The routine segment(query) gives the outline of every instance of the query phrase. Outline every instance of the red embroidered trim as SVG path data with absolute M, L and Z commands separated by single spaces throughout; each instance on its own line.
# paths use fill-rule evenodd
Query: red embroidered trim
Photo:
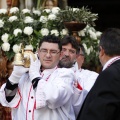
M 79 90 L 83 90 L 82 89 L 81 85 L 77 82 L 77 87 Z
M 20 99 L 18 103 L 14 108 L 17 108 L 19 105 L 22 97 L 18 88 L 18 92 L 20 96 Z
M 109 63 L 107 67 L 109 67 L 111 64 L 120 59 L 120 56 L 118 56 L 118 57 Z

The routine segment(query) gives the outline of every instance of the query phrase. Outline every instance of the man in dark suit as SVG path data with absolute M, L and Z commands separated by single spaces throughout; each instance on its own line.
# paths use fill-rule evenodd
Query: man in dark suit
M 100 73 L 94 85 L 88 94 L 80 111 L 78 116 L 77 120 L 120 120 L 120 29 L 114 28 L 109 28 L 103 33 L 100 40 L 100 44 L 99 48 L 100 48 L 99 54 L 99 58 L 103 68 L 102 72 Z

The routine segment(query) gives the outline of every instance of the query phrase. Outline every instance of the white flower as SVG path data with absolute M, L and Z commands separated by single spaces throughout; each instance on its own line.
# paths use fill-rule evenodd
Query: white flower
M 6 14 L 7 12 L 7 10 L 5 9 L 0 9 L 0 14 Z
M 87 46 L 84 42 L 83 45 L 86 52 L 87 50 Z
M 11 18 L 10 16 L 8 20 L 11 22 L 12 22 L 18 19 L 17 16 L 11 16 Z
M 1 29 L 4 25 L 3 19 L 2 21 L 0 18 L 0 27 Z
M 85 30 L 82 30 L 78 32 L 79 36 L 85 36 Z
M 14 7 L 10 9 L 10 13 L 13 14 L 11 13 L 15 13 L 19 12 L 19 9 L 17 7 Z
M 84 42 L 83 44 L 85 51 L 87 48 L 87 46 Z
M 93 51 L 93 47 L 91 45 L 90 50 L 91 53 Z
M 96 43 L 99 45 L 100 41 L 99 38 Z
M 5 43 L 9 41 L 8 40 L 9 35 L 6 33 L 1 36 L 1 40 Z
M 13 51 L 16 53 L 19 53 L 21 48 L 20 45 L 15 44 L 13 47 Z
M 96 34 L 97 37 L 100 37 L 102 33 L 103 32 L 97 31 Z
M 88 55 L 93 51 L 93 47 L 92 46 L 89 48 L 87 48 L 87 46 L 84 42 L 83 44 L 84 48 L 87 55 Z
M 49 13 L 48 20 L 55 20 L 56 19 L 56 15 L 51 13 L 50 15 Z
M 68 35 L 68 30 L 66 29 L 62 29 L 63 30 L 59 33 L 63 36 L 66 35 Z
M 89 47 L 86 51 L 87 55 L 89 55 L 91 50 Z
M 41 12 L 38 10 L 33 10 L 33 13 L 36 15 L 40 16 Z
M 26 45 L 24 49 L 27 50 L 32 50 L 33 52 L 33 46 L 31 45 Z
M 74 13 L 75 11 L 79 11 L 79 8 L 73 8 Z
M 87 25 L 83 30 L 84 32 L 88 34 L 88 29 L 89 29 L 91 28 Z
M 34 19 L 32 17 L 28 16 L 26 18 L 25 16 L 24 23 L 33 23 Z
M 14 30 L 13 34 L 16 36 L 19 34 L 17 33 L 22 33 L 22 30 L 18 28 Z
M 45 23 L 47 22 L 47 17 L 45 16 L 41 16 L 40 18 L 40 22 Z
M 27 35 L 31 35 L 33 32 L 33 28 L 28 26 L 29 27 L 25 27 L 24 29 L 24 33 Z
M 52 10 L 53 15 L 54 14 L 58 14 L 60 10 L 60 8 L 58 7 L 53 7 Z
M 5 51 L 9 51 L 10 49 L 10 44 L 6 42 L 7 43 L 3 43 L 2 46 L 2 50 Z
M 43 12 L 50 13 L 52 11 L 49 9 L 44 9 Z
M 93 30 L 88 30 L 89 35 L 90 33 L 90 38 L 95 39 L 97 39 L 97 37 L 95 33 L 96 32 L 91 31 Z
M 41 32 L 42 36 L 47 36 L 49 34 L 49 30 L 46 28 L 42 28 L 40 32 Z
M 87 55 L 89 55 L 91 50 L 91 48 L 87 48 L 87 46 L 84 42 L 83 44 L 84 48 Z
M 51 30 L 50 34 L 51 32 L 51 35 L 59 36 L 59 34 L 58 30 L 54 29 L 55 30 Z
M 30 10 L 28 9 L 24 9 L 22 10 L 23 14 L 30 13 Z

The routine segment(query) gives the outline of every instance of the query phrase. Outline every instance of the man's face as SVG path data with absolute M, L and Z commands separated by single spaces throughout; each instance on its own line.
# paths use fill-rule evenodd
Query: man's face
M 58 48 L 58 44 L 55 43 L 43 42 L 41 46 L 38 50 L 38 54 L 41 64 L 44 70 L 45 69 L 51 69 L 55 67 L 55 65 L 56 67 L 58 63 L 60 58 L 60 49 Z
M 76 53 L 76 49 L 72 47 L 73 46 L 69 43 L 70 44 L 64 45 L 62 47 L 62 53 L 59 63 L 60 67 L 64 67 L 68 68 L 72 67 L 74 63 L 76 60 L 77 54 Z

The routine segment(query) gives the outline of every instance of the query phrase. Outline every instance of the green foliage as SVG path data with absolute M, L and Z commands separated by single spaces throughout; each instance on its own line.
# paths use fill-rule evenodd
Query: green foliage
M 90 9 L 84 7 L 80 8 L 76 8 L 66 7 L 66 9 L 65 10 L 61 10 L 58 16 L 60 17 L 58 18 L 62 20 L 60 21 L 67 22 L 74 21 L 84 23 L 90 25 L 95 25 L 94 21 L 98 19 L 98 14 L 95 14 L 90 11 Z
M 94 22 L 98 18 L 98 14 L 96 14 L 92 13 L 89 9 L 84 7 L 80 8 L 74 8 L 68 7 L 64 10 L 59 9 L 58 7 L 54 7 L 53 9 L 45 9 L 35 10 L 31 11 L 27 9 L 19 10 L 19 9 L 15 7 L 10 9 L 15 9 L 15 11 L 11 13 L 5 12 L 7 13 L 3 13 L 1 12 L 5 10 L 0 9 L 0 47 L 2 48 L 9 60 L 12 59 L 15 54 L 15 51 L 13 51 L 13 46 L 16 45 L 20 46 L 21 44 L 25 46 L 28 45 L 32 45 L 34 51 L 36 51 L 39 42 L 42 37 L 49 34 L 53 34 L 57 36 L 63 37 L 63 36 L 68 34 L 68 30 L 64 27 L 64 22 L 76 21 L 79 22 L 85 23 L 90 26 L 88 27 L 88 26 L 82 31 L 79 32 L 84 32 L 85 35 L 80 35 L 82 40 L 82 42 L 85 46 L 86 44 L 86 63 L 88 63 L 92 60 L 95 59 L 95 64 L 97 64 L 98 59 L 97 45 L 98 47 L 98 40 L 99 38 L 95 36 L 97 32 L 93 27 L 90 27 L 95 25 Z M 32 34 L 28 35 L 24 33 L 24 29 L 29 26 L 33 29 L 33 30 Z M 5 33 L 9 36 L 7 40 L 8 41 L 2 40 L 2 37 Z M 10 46 L 9 50 L 8 47 L 3 49 L 3 45 L 6 41 Z M 18 32 L 18 34 L 16 36 L 14 32 L 17 29 L 19 29 L 23 32 Z M 10 18 L 13 17 L 11 22 Z M 15 18 L 16 16 L 17 18 L 16 20 Z M 29 29 L 28 32 L 29 34 Z

